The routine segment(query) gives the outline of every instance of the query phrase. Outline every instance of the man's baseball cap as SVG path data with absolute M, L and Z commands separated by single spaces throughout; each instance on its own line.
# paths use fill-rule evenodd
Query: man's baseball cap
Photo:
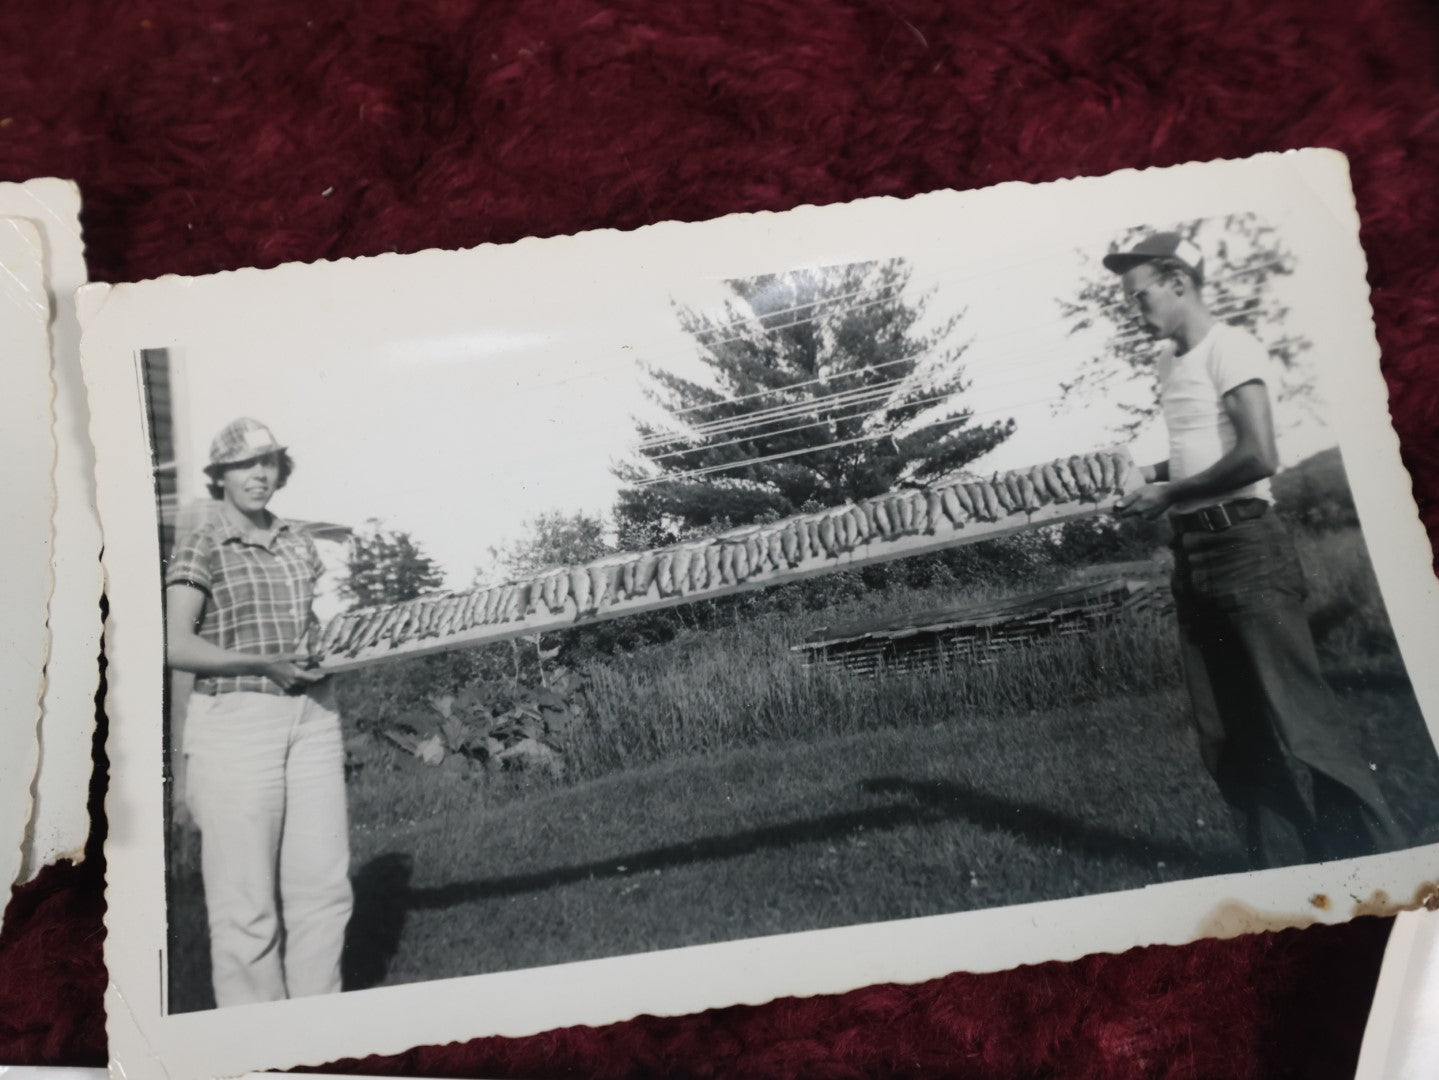
M 1135 267 L 1159 257 L 1172 257 L 1182 262 L 1193 271 L 1198 281 L 1202 284 L 1204 278 L 1203 267 L 1203 254 L 1195 244 L 1174 232 L 1162 232 L 1148 236 L 1127 250 L 1108 254 L 1102 259 L 1104 267 L 1117 274 L 1122 274 Z
M 230 465 L 255 459 L 264 455 L 284 451 L 285 447 L 279 444 L 268 427 L 256 420 L 248 418 L 239 418 L 226 425 L 215 437 L 210 446 L 210 461 L 204 471 L 208 473 L 215 473 Z

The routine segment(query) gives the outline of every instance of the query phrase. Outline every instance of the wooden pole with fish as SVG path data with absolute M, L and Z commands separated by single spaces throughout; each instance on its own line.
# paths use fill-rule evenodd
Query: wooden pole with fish
M 314 665 L 335 673 L 377 662 L 478 645 L 748 591 L 990 539 L 1100 513 L 1142 482 L 1127 448 L 1119 447 L 1065 458 L 979 480 L 963 474 L 847 504 L 655 550 L 610 555 L 585 564 L 542 571 L 527 579 L 367 608 L 335 616 L 313 634 L 306 647 Z

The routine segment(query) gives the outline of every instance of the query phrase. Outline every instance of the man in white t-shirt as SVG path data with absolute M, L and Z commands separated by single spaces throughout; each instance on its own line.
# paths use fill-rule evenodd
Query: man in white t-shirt
M 1168 460 L 1142 469 L 1145 486 L 1119 500 L 1118 513 L 1156 518 L 1167 513 L 1174 533 L 1174 580 L 1182 659 L 1204 762 L 1235 812 L 1254 868 L 1367 854 L 1404 845 L 1355 734 L 1323 680 L 1303 604 L 1306 594 L 1303 572 L 1287 530 L 1272 511 L 1269 478 L 1278 466 L 1267 382 L 1272 365 L 1264 346 L 1245 330 L 1218 321 L 1203 301 L 1203 257 L 1195 245 L 1177 233 L 1158 233 L 1102 261 L 1122 278 L 1125 294 L 1162 345 L 1156 358 L 1162 411 L 1169 436 Z

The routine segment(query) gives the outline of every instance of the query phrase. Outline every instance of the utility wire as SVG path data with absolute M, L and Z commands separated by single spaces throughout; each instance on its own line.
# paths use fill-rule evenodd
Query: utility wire
M 653 455 L 646 455 L 646 460 L 653 461 L 688 454 L 708 451 L 761 439 L 773 439 L 799 431 L 827 424 L 874 416 L 878 410 L 865 408 L 857 412 L 838 416 L 823 417 L 816 420 L 770 432 L 754 433 L 717 443 L 706 443 L 700 446 Z M 948 393 L 901 403 L 906 408 L 939 403 L 950 399 L 954 396 Z
M 886 438 L 904 439 L 923 430 L 948 424 L 967 422 L 979 416 L 1010 412 L 1026 406 L 1052 400 L 1051 395 L 980 412 L 969 412 L 956 416 L 942 418 L 914 426 L 903 432 L 887 430 L 788 451 L 779 452 L 729 463 L 720 463 L 695 469 L 643 479 L 635 482 L 634 487 L 646 487 L 665 482 L 678 481 L 751 466 Z

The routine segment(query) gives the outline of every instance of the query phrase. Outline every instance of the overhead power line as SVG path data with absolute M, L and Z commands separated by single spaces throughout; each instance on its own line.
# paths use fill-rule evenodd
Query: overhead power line
M 752 441 L 756 439 L 773 439 L 799 431 L 838 422 L 872 416 L 877 410 L 865 408 L 857 412 L 836 416 L 823 417 L 816 420 L 770 432 L 753 433 L 718 443 L 709 443 L 699 446 L 652 455 L 645 455 L 651 461 L 693 453 L 708 451 Z M 902 403 L 907 408 L 939 403 L 953 397 L 947 393 Z
M 646 487 L 661 483 L 690 479 L 830 450 L 886 438 L 901 440 L 921 431 L 949 424 L 968 422 L 976 417 L 1009 412 L 1026 406 L 1052 400 L 1051 395 L 981 412 L 967 412 L 957 416 L 945 417 L 914 426 L 903 432 L 888 430 L 766 455 L 647 478 L 634 482 L 634 487 Z

